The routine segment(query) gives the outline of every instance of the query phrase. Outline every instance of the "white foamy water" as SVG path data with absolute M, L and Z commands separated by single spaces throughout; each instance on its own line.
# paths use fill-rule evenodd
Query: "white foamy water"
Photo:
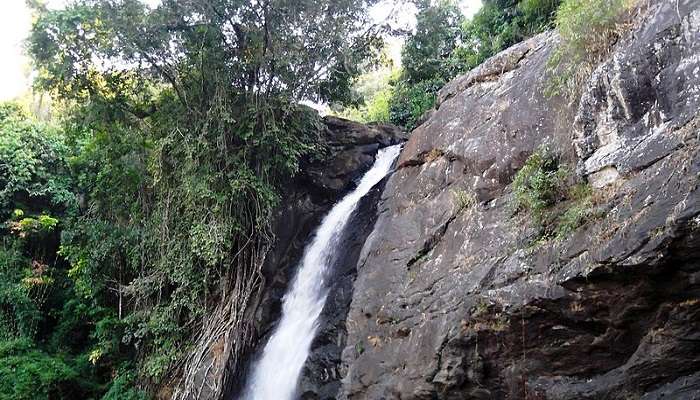
M 261 357 L 253 367 L 253 372 L 243 393 L 243 400 L 293 400 L 296 394 L 299 376 L 310 351 L 310 347 L 316 333 L 319 317 L 327 298 L 327 287 L 324 280 L 334 252 L 343 245 L 340 241 L 341 234 L 360 200 L 374 186 L 386 176 L 400 151 L 400 145 L 395 145 L 380 150 L 372 167 L 362 178 L 357 188 L 347 195 L 330 210 L 317 230 L 312 241 L 305 249 L 304 255 L 296 276 L 290 289 L 284 297 L 281 319 L 265 347 Z

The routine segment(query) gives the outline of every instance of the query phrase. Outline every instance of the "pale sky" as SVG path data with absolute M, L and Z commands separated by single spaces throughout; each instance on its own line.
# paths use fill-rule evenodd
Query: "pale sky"
M 0 51 L 0 100 L 7 100 L 20 96 L 29 90 L 30 82 L 30 67 L 23 50 L 23 41 L 27 36 L 31 26 L 31 16 L 24 0 L 0 0 Z M 481 7 L 481 0 L 460 0 L 460 6 L 466 17 L 470 17 Z M 372 10 L 373 17 L 378 20 L 383 19 L 390 13 L 391 7 L 381 5 Z M 413 25 L 415 20 L 414 16 L 415 10 L 401 10 L 401 21 Z M 67 0 L 47 0 L 49 7 L 60 7 Z M 151 4 L 156 3 L 160 0 L 146 0 L 145 2 Z
M 26 60 L 22 55 L 22 41 L 26 36 L 30 27 L 31 21 L 30 13 L 25 4 L 25 0 L 4 0 L 0 10 L 0 100 L 6 100 L 20 95 L 28 86 L 28 66 Z

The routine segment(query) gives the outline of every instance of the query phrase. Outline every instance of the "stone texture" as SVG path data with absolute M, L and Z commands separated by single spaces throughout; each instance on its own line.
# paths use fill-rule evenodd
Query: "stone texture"
M 395 126 L 387 124 L 363 124 L 331 116 L 323 117 L 324 128 L 322 133 L 329 152 L 328 157 L 321 163 L 317 162 L 304 165 L 302 169 L 302 179 L 305 178 L 305 185 L 300 186 L 302 192 L 319 188 L 336 196 L 348 190 L 352 185 L 373 163 L 375 154 L 380 147 L 384 147 L 406 141 L 407 135 Z
M 577 107 L 561 99 L 543 97 L 546 62 L 558 38 L 548 32 L 503 52 L 468 74 L 448 84 L 439 94 L 439 106 L 412 134 L 400 157 L 398 169 L 388 180 L 379 200 L 377 221 L 361 249 L 350 307 L 345 324 L 347 337 L 341 364 L 342 387 L 338 399 L 687 399 L 700 398 L 700 157 L 700 102 L 700 4 L 696 1 L 653 1 L 639 11 L 630 35 L 618 43 L 585 86 Z M 510 181 L 532 151 L 546 143 L 595 187 L 593 197 L 600 218 L 592 218 L 564 239 L 533 243 L 538 234 L 527 215 L 513 212 Z M 474 193 L 477 204 L 464 208 L 458 202 L 458 192 Z

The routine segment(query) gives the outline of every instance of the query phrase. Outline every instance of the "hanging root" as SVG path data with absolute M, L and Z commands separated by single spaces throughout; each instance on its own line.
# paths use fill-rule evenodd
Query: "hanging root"
M 272 241 L 270 235 L 266 232 L 263 234 L 257 233 L 258 238 L 248 241 L 235 257 L 235 266 L 222 279 L 220 300 L 213 311 L 203 322 L 202 330 L 194 341 L 194 347 L 179 369 L 179 377 L 174 383 L 176 387 L 172 400 L 222 399 L 227 391 L 227 387 L 234 378 L 240 375 L 242 367 L 241 362 L 254 344 L 255 332 L 252 322 L 244 317 L 248 308 L 258 303 L 264 287 L 264 280 L 261 270 Z

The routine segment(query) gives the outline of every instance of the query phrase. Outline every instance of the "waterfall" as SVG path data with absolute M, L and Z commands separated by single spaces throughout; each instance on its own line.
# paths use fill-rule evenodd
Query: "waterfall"
M 323 219 L 312 240 L 305 249 L 302 261 L 292 285 L 283 299 L 282 315 L 280 321 L 265 347 L 259 360 L 253 367 L 252 374 L 243 393 L 243 398 L 247 400 L 290 400 L 294 398 L 300 373 L 307 358 L 318 327 L 318 320 L 325 303 L 328 289 L 325 282 L 326 272 L 336 250 L 343 247 L 339 240 L 350 217 L 360 200 L 374 186 L 386 176 L 400 151 L 400 144 L 379 150 L 372 168 L 362 177 L 358 186 L 333 207 Z

